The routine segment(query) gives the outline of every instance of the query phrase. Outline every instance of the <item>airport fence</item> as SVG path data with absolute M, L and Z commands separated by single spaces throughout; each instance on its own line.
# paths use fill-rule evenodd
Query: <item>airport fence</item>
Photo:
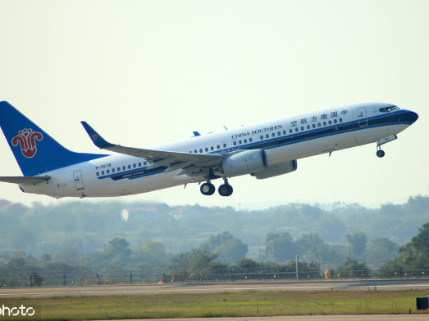
M 122 285 L 168 283 L 228 282 L 275 281 L 312 281 L 325 279 L 325 271 L 315 270 L 284 271 L 277 269 L 259 269 L 237 270 L 231 269 L 189 271 L 191 270 L 173 271 L 152 271 L 148 273 L 136 268 L 115 268 L 96 271 L 90 268 L 61 271 L 50 271 L 50 273 L 41 273 L 37 271 L 25 270 L 8 272 L 0 275 L 0 287 L 58 286 L 106 285 L 122 284 Z M 336 280 L 370 279 L 425 278 L 429 277 L 429 267 L 402 267 L 397 269 L 387 270 L 351 270 L 339 273 L 335 269 L 331 269 L 331 279 Z

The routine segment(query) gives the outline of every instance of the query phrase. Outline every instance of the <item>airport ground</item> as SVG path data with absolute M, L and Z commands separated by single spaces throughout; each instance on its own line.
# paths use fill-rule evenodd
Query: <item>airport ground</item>
M 208 293 L 229 292 L 252 291 L 296 291 L 355 290 L 365 291 L 372 290 L 385 291 L 387 290 L 391 291 L 417 289 L 429 289 L 429 279 L 382 279 L 372 280 L 306 281 L 301 282 L 293 281 L 259 282 L 228 282 L 206 283 L 181 283 L 153 284 L 117 285 L 83 286 L 33 287 L 9 288 L 0 288 L 0 297 L 9 297 L 20 296 L 31 297 L 35 296 L 88 295 L 113 295 L 117 294 L 124 295 L 143 295 L 177 293 Z
M 416 311 L 416 297 L 426 297 L 429 293 L 429 280 L 421 279 L 404 279 L 400 280 L 323 281 L 303 282 L 240 282 L 216 284 L 204 284 L 200 283 L 190 284 L 93 286 L 83 287 L 19 288 L 4 288 L 0 290 L 0 303 L 12 305 L 21 303 L 40 305 L 43 320 L 57 319 L 70 320 L 134 319 L 156 319 L 183 320 L 187 318 L 222 318 L 222 321 L 233 321 L 258 321 L 262 319 L 269 321 L 312 320 L 397 320 L 429 318 L 429 311 Z M 408 315 L 410 308 L 412 314 Z

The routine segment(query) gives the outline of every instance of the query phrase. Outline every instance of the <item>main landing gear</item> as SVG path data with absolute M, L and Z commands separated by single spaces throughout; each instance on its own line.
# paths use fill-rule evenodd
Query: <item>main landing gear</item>
M 225 183 L 219 186 L 218 191 L 221 196 L 229 196 L 233 193 L 233 189 L 231 185 L 229 185 L 227 179 L 223 179 Z M 200 188 L 201 193 L 204 195 L 213 195 L 215 191 L 215 186 L 209 181 L 207 181 L 207 183 L 202 184 Z
M 209 182 L 211 181 L 208 181 L 208 182 L 201 185 L 200 190 L 203 195 L 213 195 L 216 189 L 214 185 Z
M 227 179 L 224 179 L 224 181 L 225 183 L 219 186 L 218 191 L 218 193 L 222 196 L 228 196 L 232 195 L 233 191 L 233 189 L 231 185 L 229 185 Z

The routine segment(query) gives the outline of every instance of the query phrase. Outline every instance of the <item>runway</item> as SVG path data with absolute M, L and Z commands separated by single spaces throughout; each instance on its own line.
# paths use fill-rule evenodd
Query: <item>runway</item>
M 119 285 L 97 286 L 77 286 L 53 287 L 0 288 L 0 297 L 15 297 L 24 296 L 28 297 L 39 296 L 86 295 L 113 295 L 117 294 L 140 295 L 145 295 L 175 293 L 204 293 L 254 291 L 320 291 L 359 290 L 363 291 L 374 290 L 399 290 L 422 289 L 429 289 L 429 279 L 397 279 L 395 280 L 372 280 L 350 281 L 307 281 L 299 282 L 295 281 L 281 282 L 243 282 L 221 283 L 197 283 L 183 284 L 175 283 L 143 285 Z

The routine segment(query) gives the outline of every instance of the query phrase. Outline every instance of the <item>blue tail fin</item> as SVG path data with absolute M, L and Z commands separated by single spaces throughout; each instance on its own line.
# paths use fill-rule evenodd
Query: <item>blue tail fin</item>
M 6 101 L 0 102 L 0 126 L 24 176 L 31 176 L 39 174 L 78 163 L 107 156 L 108 155 L 75 153 L 66 149 L 45 132 Z

